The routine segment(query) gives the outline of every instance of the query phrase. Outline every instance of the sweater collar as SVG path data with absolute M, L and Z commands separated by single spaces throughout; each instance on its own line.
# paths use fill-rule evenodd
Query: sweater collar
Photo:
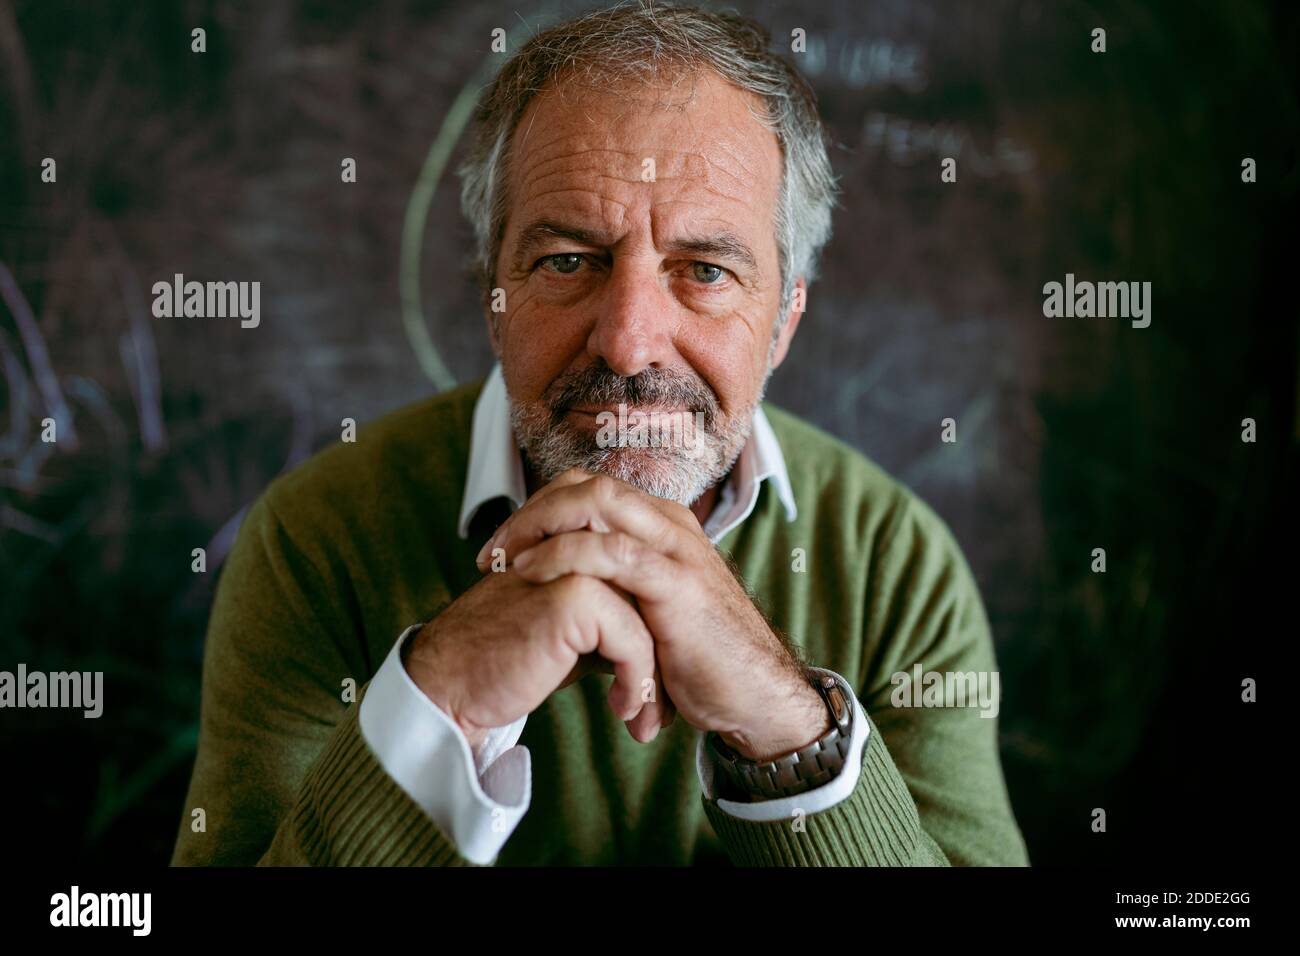
M 471 521 L 485 503 L 498 498 L 508 499 L 512 510 L 521 506 L 527 497 L 522 458 L 511 427 L 509 401 L 500 364 L 496 362 L 476 402 L 472 419 L 471 442 L 466 482 L 459 518 L 458 532 L 462 539 L 467 538 Z M 784 508 L 787 521 L 795 521 L 797 510 L 780 444 L 760 404 L 755 408 L 751 433 L 719 495 L 717 503 L 704 525 L 705 534 L 715 543 L 749 516 L 756 505 L 762 482 L 770 481 Z

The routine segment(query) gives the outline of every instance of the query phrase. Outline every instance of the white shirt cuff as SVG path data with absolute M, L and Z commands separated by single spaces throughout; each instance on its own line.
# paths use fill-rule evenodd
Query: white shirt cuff
M 848 756 L 841 771 L 835 778 L 820 786 L 796 795 L 751 803 L 745 803 L 724 799 L 717 799 L 717 806 L 729 815 L 742 819 L 761 822 L 790 819 L 798 809 L 809 815 L 828 809 L 848 797 L 856 787 L 861 770 L 861 754 L 870 732 L 866 716 L 852 688 L 840 674 L 823 668 L 811 668 L 816 674 L 834 676 L 847 697 L 853 701 L 854 717 Z M 705 734 L 701 731 L 697 736 L 696 760 L 697 770 L 704 796 L 711 800 L 715 799 L 714 779 L 724 771 L 705 742 Z
M 401 663 L 401 650 L 405 641 L 423 625 L 416 623 L 403 632 L 372 679 L 362 701 L 359 716 L 361 733 L 384 769 L 452 840 L 460 854 L 475 864 L 485 865 L 493 861 L 528 809 L 531 799 L 531 766 L 528 748 L 516 745 L 526 722 L 526 715 L 511 724 L 490 730 L 483 747 L 474 755 L 462 730 L 418 688 Z

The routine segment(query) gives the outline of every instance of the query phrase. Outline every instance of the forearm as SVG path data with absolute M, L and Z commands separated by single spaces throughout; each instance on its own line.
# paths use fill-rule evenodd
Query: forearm
M 372 866 L 458 866 L 473 865 L 458 852 L 450 839 L 381 767 L 361 734 L 358 719 L 360 702 L 351 707 L 300 785 L 294 808 L 281 822 L 273 842 L 257 865 Z
M 205 808 L 205 826 L 197 831 L 183 823 L 172 859 L 172 865 L 336 866 L 348 865 L 471 866 L 446 835 L 382 768 L 360 732 L 358 703 L 349 706 L 298 784 L 294 797 L 280 812 L 271 841 L 259 855 L 254 834 L 265 831 L 258 816 L 276 810 L 228 800 L 222 793 L 227 787 L 220 772 L 197 772 L 186 806 Z
M 843 767 L 829 782 L 793 796 L 743 801 L 727 799 L 722 789 L 723 768 L 701 738 L 697 758 L 706 815 L 734 862 L 741 866 L 864 866 L 1029 865 L 1024 843 L 1011 811 L 997 758 L 995 724 L 970 708 L 917 709 L 889 707 L 872 719 L 841 675 L 815 668 L 822 676 L 833 675 L 853 703 L 854 719 Z M 898 762 L 887 743 L 885 733 L 898 749 Z M 918 767 L 928 768 L 924 777 L 917 775 Z M 821 757 L 814 756 L 819 767 L 826 765 Z
M 715 799 L 703 798 L 706 815 L 734 864 L 744 866 L 947 866 L 950 862 L 922 826 L 916 806 L 878 731 L 860 709 L 857 716 L 867 721 L 865 744 L 859 753 L 851 753 L 842 773 L 856 776 L 856 782 L 847 796 L 827 809 L 811 812 L 800 803 L 811 803 L 810 794 L 781 799 L 783 817 L 771 820 L 752 820 L 736 815 L 745 811 L 733 805 L 730 812 Z

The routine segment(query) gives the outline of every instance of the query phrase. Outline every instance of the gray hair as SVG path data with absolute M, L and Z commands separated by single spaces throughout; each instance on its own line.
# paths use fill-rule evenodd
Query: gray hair
M 739 15 L 640 1 L 635 6 L 620 5 L 562 23 L 530 38 L 504 65 L 478 104 L 469 155 L 460 168 L 462 211 L 476 230 L 475 277 L 485 292 L 493 287 L 508 205 L 506 194 L 508 147 L 516 125 L 534 96 L 562 74 L 593 84 L 624 79 L 650 81 L 666 74 L 710 68 L 733 85 L 757 95 L 765 104 L 766 114 L 755 117 L 777 136 L 783 160 L 775 223 L 781 282 L 780 308 L 773 339 L 789 313 L 797 277 L 814 281 L 819 253 L 831 235 L 831 211 L 836 204 L 837 182 L 829 164 L 824 131 L 811 87 L 789 63 L 769 50 L 770 36 L 765 27 Z

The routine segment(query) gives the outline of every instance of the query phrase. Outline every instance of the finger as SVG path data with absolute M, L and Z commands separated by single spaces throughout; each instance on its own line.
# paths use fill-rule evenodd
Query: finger
M 667 696 L 660 672 L 656 669 L 653 679 L 642 681 L 642 698 L 644 705 L 640 713 L 631 721 L 627 722 L 628 730 L 637 741 L 644 743 L 652 742 L 661 730 L 673 721 L 669 710 L 671 704 Z
M 677 708 L 668 695 L 665 688 L 662 701 L 663 705 L 662 710 L 661 727 L 666 728 L 672 724 L 675 720 L 677 715 Z
M 617 614 L 626 619 L 634 636 L 643 638 L 643 644 L 636 647 L 636 656 L 626 673 L 620 669 L 619 662 L 602 655 L 597 658 L 604 666 L 598 668 L 615 675 L 615 683 L 610 686 L 610 703 L 620 715 L 634 739 L 646 744 L 655 739 L 664 723 L 664 690 L 654 649 L 654 638 L 632 604 L 624 600 L 611 602 L 619 607 Z M 630 687 L 636 694 L 636 712 L 628 718 L 628 710 L 623 709 L 625 695 Z M 649 677 L 645 669 L 641 653 L 649 653 Z M 605 587 L 602 591 L 612 597 L 616 592 L 615 588 Z M 604 634 L 602 630 L 602 649 Z
M 476 564 L 480 571 L 486 571 L 491 561 L 492 553 L 505 530 L 515 516 L 535 502 L 544 498 L 558 489 L 585 482 L 596 476 L 592 473 L 576 468 L 567 470 L 540 489 L 524 503 L 519 510 L 512 513 L 494 532 L 485 543 L 476 557 Z
M 666 601 L 681 591 L 682 583 L 678 564 L 623 532 L 600 533 L 585 531 L 573 531 L 551 537 L 519 555 L 515 563 L 516 573 L 524 580 L 541 585 L 568 575 L 574 574 L 597 578 L 630 592 L 636 599 L 654 602 Z
M 572 531 L 589 529 L 601 532 L 618 531 L 641 540 L 655 549 L 675 557 L 677 549 L 673 542 L 688 528 L 685 524 L 667 515 L 651 503 L 651 497 L 624 483 L 600 475 L 590 481 L 558 489 L 544 499 L 536 501 L 513 515 L 509 526 L 498 530 L 494 546 L 505 549 L 509 561 L 547 538 Z M 700 534 L 697 521 L 691 531 Z
M 632 719 L 625 722 L 629 732 L 634 739 L 641 743 L 648 743 L 654 740 L 664 726 L 663 705 L 661 700 L 657 699 L 645 703 L 640 712 Z
M 648 743 L 656 737 L 660 730 L 672 723 L 676 712 L 666 695 L 661 678 L 657 673 L 653 679 L 642 678 L 641 683 L 642 708 L 636 716 L 626 722 L 629 732 L 639 742 Z M 560 685 L 561 689 L 592 673 L 614 674 L 614 666 L 597 653 L 582 655 L 569 677 Z
M 598 595 L 596 651 L 613 666 L 614 680 L 608 696 L 609 703 L 622 720 L 628 721 L 637 716 L 647 702 L 642 700 L 642 681 L 648 678 L 653 679 L 656 672 L 656 666 L 653 640 L 643 620 L 632 606 L 617 596 L 607 587 L 601 586 L 594 594 Z
M 562 689 L 592 673 L 598 673 L 613 674 L 613 666 L 597 653 L 581 654 L 569 674 L 559 686 Z

